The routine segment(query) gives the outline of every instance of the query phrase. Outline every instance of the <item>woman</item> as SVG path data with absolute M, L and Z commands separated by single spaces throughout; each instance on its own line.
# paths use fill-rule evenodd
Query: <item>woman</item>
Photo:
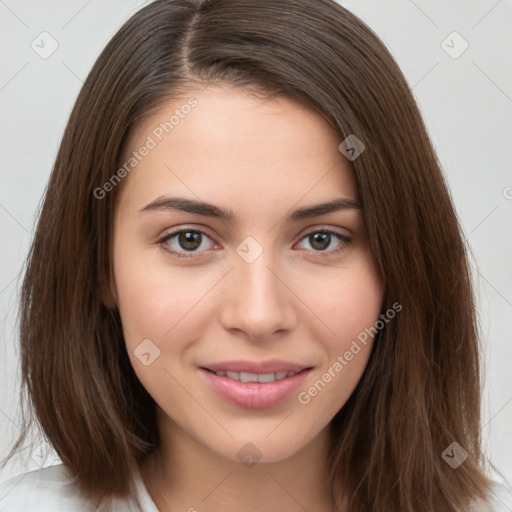
M 87 78 L 68 123 L 44 201 L 23 284 L 21 312 L 21 352 L 24 383 L 38 422 L 64 464 L 21 476 L 1 485 L 2 510 L 155 510 L 404 511 L 495 510 L 511 496 L 485 474 L 480 443 L 479 349 L 472 291 L 464 242 L 444 179 L 420 115 L 403 75 L 377 35 L 344 8 L 329 0 L 157 0 L 137 12 L 110 41 Z

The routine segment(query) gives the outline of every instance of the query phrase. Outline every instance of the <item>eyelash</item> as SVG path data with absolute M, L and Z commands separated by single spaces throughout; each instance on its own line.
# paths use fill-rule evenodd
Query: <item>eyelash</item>
M 211 237 L 203 230 L 199 228 L 187 229 L 189 228 L 184 228 L 165 235 L 156 242 L 168 252 L 178 257 L 187 258 L 191 258 L 196 257 L 195 254 L 202 254 L 195 251 L 190 251 L 184 253 L 169 249 L 167 242 L 179 234 L 186 232 L 199 233 L 211 239 Z M 316 229 L 304 234 L 300 241 L 301 241 L 313 234 L 321 233 L 333 235 L 341 240 L 340 246 L 337 249 L 320 251 L 321 250 L 311 251 L 314 253 L 332 255 L 337 254 L 347 249 L 347 246 L 352 243 L 352 238 L 332 229 Z

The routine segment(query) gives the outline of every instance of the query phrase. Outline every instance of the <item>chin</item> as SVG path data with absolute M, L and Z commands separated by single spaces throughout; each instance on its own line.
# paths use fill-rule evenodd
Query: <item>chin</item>
M 306 429 L 302 426 L 295 432 L 291 432 L 289 429 L 278 432 L 279 427 L 274 431 L 270 429 L 261 430 L 260 432 L 246 435 L 238 435 L 224 443 L 207 443 L 210 449 L 227 459 L 238 462 L 241 462 L 249 467 L 257 463 L 259 464 L 264 463 L 269 464 L 281 462 L 295 455 L 307 446 L 311 440 L 303 438 L 301 435 Z

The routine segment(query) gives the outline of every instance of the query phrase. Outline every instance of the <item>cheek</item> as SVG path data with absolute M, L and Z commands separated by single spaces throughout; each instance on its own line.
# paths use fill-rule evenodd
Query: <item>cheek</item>
M 309 294 L 308 303 L 317 316 L 328 329 L 324 329 L 326 334 L 320 338 L 332 349 L 347 351 L 350 342 L 367 328 L 374 325 L 378 319 L 382 307 L 383 295 L 383 283 L 371 256 L 367 255 L 355 261 L 349 266 L 341 267 L 327 279 L 316 279 L 305 285 L 318 291 Z
M 119 236 L 115 244 L 113 263 L 119 309 L 128 345 L 140 342 L 144 338 L 162 340 L 168 336 L 173 336 L 175 332 L 185 326 L 193 327 L 194 321 L 201 309 L 201 305 L 194 306 L 211 285 L 207 275 L 192 275 L 193 271 L 162 264 L 162 248 L 156 247 L 123 251 L 123 237 Z M 187 322 L 181 322 L 186 317 Z
M 298 401 L 305 405 L 314 402 L 313 408 L 318 411 L 324 422 L 342 407 L 351 395 L 366 368 L 371 351 L 375 334 L 374 328 L 381 312 L 383 296 L 383 284 L 372 258 L 368 255 L 359 259 L 351 267 L 340 268 L 335 278 L 323 281 L 321 292 L 310 295 L 311 308 L 329 329 L 322 328 L 313 335 L 323 346 L 325 358 L 315 377 Z
M 180 397 L 172 377 L 176 372 L 168 360 L 185 359 L 188 340 L 196 339 L 204 313 L 201 308 L 201 303 L 197 304 L 198 299 L 208 288 L 202 279 L 192 279 L 183 272 L 175 269 L 172 273 L 161 264 L 157 265 L 158 254 L 156 248 L 153 254 L 142 254 L 135 251 L 126 256 L 119 251 L 114 254 L 114 272 L 119 308 L 127 351 L 133 368 L 141 383 L 160 404 L 170 399 L 179 403 Z

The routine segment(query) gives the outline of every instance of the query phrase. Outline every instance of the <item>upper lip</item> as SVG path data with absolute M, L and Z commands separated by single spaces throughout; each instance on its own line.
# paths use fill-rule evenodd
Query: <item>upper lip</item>
M 297 373 L 305 369 L 311 368 L 311 366 L 274 359 L 270 360 L 260 361 L 236 360 L 209 364 L 200 367 L 212 371 L 221 371 L 244 372 L 259 374 L 267 374 L 281 372 L 293 372 Z

